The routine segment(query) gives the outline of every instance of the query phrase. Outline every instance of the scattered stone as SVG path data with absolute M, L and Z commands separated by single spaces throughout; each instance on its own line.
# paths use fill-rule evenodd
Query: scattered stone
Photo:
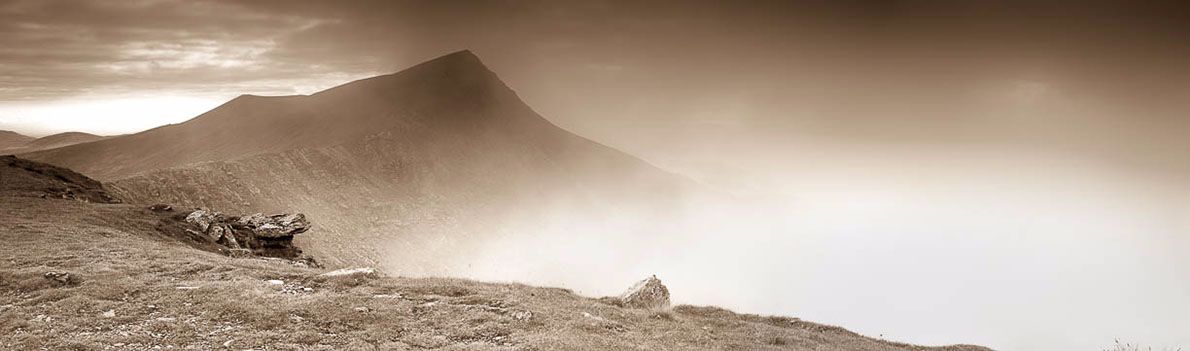
M 512 317 L 517 320 L 522 321 L 528 320 L 532 319 L 533 315 L 534 314 L 530 311 L 516 311 L 512 313 Z
M 171 212 L 174 210 L 172 206 L 167 204 L 155 204 L 151 206 L 150 205 L 149 209 L 154 212 Z
M 619 298 L 623 306 L 630 308 L 668 308 L 670 305 L 670 297 L 668 289 L 661 282 L 655 275 L 639 282 L 622 294 Z
M 297 283 L 287 283 L 282 288 L 282 293 L 294 295 L 306 293 L 313 292 L 313 289 L 308 287 L 303 286 Z

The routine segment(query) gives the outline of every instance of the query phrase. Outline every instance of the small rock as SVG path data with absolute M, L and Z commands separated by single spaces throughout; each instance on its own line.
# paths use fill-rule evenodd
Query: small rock
M 43 274 L 44 278 L 51 281 L 54 285 L 59 286 L 76 285 L 79 283 L 79 279 L 71 274 L 67 272 L 63 272 L 51 271 Z
M 102 313 L 101 314 L 102 317 L 107 318 L 112 318 L 116 316 L 114 310 L 109 310 Z
M 353 310 L 357 312 L 369 312 L 370 310 L 369 308 L 365 307 L 355 307 Z
M 267 281 L 269 284 L 276 285 L 283 285 L 284 283 L 284 281 L 280 280 L 269 280 Z
M 157 204 L 150 206 L 149 209 L 154 212 L 171 212 L 174 210 L 172 206 L 167 204 Z
M 620 296 L 620 300 L 626 308 L 668 308 L 670 305 L 670 297 L 668 289 L 661 282 L 656 276 L 652 276 L 639 282 Z

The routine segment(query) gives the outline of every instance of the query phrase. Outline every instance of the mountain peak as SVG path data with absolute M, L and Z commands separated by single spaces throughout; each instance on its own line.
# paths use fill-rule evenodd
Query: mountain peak
M 462 61 L 472 61 L 475 63 L 482 65 L 481 60 L 471 50 L 465 49 L 443 55 L 425 62 L 424 63 L 436 62 L 442 60 L 447 61 L 451 60 Z
M 424 78 L 436 79 L 485 78 L 495 78 L 495 74 L 491 72 L 478 56 L 468 50 L 461 50 L 426 61 L 389 75 L 390 76 L 405 76 L 430 75 Z
M 394 73 L 356 80 L 311 95 L 316 96 L 325 96 L 358 94 L 361 90 L 373 93 L 379 93 L 396 89 L 414 88 L 438 94 L 444 93 L 457 97 L 456 93 L 504 85 L 496 75 L 484 65 L 480 58 L 469 50 L 461 50 L 432 59 Z

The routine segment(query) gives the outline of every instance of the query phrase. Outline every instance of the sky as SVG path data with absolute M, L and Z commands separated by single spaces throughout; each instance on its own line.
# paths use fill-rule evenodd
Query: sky
M 898 340 L 928 344 L 975 343 L 1008 350 L 1104 349 L 1116 338 L 1161 347 L 1190 347 L 1189 259 L 1182 257 L 1190 247 L 1190 69 L 1190 6 L 1184 2 L 1122 1 L 1005 1 L 993 2 L 901 1 L 600 1 L 576 2 L 538 1 L 106 1 L 0 1 L 0 128 L 37 136 L 73 130 L 114 136 L 183 121 L 241 94 L 308 94 L 356 79 L 393 72 L 462 48 L 472 50 L 534 109 L 558 125 L 723 190 L 779 204 L 780 223 L 755 240 L 784 251 L 757 251 L 764 247 L 732 246 L 744 274 L 725 277 L 739 286 L 763 288 L 770 292 L 736 295 L 699 286 L 690 267 L 674 268 L 676 299 L 719 304 L 750 312 L 796 315 Z M 681 244 L 693 253 L 714 246 L 711 240 Z

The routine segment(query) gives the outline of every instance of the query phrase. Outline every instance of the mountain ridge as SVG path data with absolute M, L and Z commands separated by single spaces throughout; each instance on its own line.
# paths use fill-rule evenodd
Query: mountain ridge
M 484 243 L 504 235 L 537 231 L 533 223 L 543 220 L 543 214 L 612 219 L 627 213 L 638 215 L 678 212 L 694 183 L 640 159 L 562 129 L 536 113 L 470 51 L 459 51 L 422 63 L 396 73 L 353 81 L 314 94 L 270 97 L 243 95 L 185 122 L 130 135 L 22 155 L 30 159 L 70 168 L 108 183 L 131 202 L 146 203 L 166 202 L 186 207 L 214 207 L 243 212 L 305 212 L 331 234 L 303 239 L 311 254 L 332 265 L 368 264 L 404 274 L 459 274 L 457 259 L 483 250 Z M 644 227 L 615 235 L 657 237 Z

